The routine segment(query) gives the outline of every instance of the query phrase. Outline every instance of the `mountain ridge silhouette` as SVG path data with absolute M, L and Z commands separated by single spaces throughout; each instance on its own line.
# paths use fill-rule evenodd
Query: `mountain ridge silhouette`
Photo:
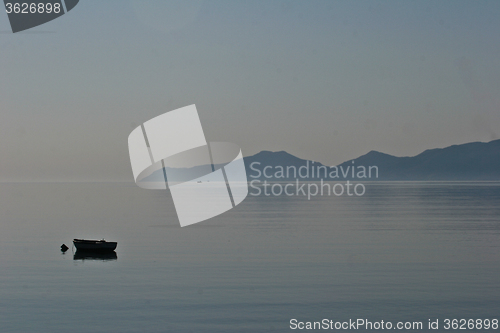
M 321 179 L 330 180 L 373 180 L 416 181 L 466 181 L 470 180 L 483 181 L 500 181 L 500 139 L 487 142 L 473 142 L 440 148 L 428 149 L 414 156 L 399 157 L 373 150 L 354 159 L 346 161 L 336 166 L 327 166 L 319 162 L 302 159 L 285 151 L 274 152 L 265 150 L 253 155 L 244 157 L 248 181 L 256 179 L 265 180 L 285 180 L 294 179 L 293 166 L 297 172 L 301 166 L 304 175 L 305 169 L 309 169 L 309 177 L 296 177 L 305 180 L 317 180 Z M 284 171 L 290 166 L 290 175 L 283 177 L 274 177 L 280 170 L 279 166 L 283 167 Z M 360 166 L 366 167 L 366 177 L 356 177 Z M 324 177 L 324 166 L 329 176 L 336 167 L 338 177 Z M 376 166 L 378 175 L 373 168 L 371 177 L 368 177 L 368 170 L 370 166 Z M 316 171 L 312 177 L 312 169 L 322 167 L 319 178 Z M 163 177 L 163 171 L 161 170 L 148 177 L 159 176 Z M 263 173 L 263 169 L 268 166 L 267 175 L 273 177 L 266 177 Z M 352 177 L 352 167 L 355 168 L 355 177 Z M 203 166 L 196 166 L 192 168 L 200 168 Z M 215 165 L 216 169 L 222 166 Z

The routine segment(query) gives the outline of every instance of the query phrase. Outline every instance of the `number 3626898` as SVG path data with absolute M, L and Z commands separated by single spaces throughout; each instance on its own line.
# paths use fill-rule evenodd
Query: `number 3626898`
M 30 4 L 26 3 L 5 3 L 7 14 L 13 13 L 32 14 L 39 13 L 37 14 L 48 13 L 46 14 L 55 13 L 61 13 L 61 3 L 37 3 L 39 4 L 33 3 Z

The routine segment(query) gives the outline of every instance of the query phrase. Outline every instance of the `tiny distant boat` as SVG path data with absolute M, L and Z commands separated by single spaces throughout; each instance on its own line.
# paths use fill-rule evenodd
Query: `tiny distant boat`
M 78 239 L 74 239 L 73 242 L 77 250 L 82 251 L 87 251 L 102 252 L 113 251 L 115 250 L 117 246 L 117 242 L 108 242 L 103 239 L 101 240 L 90 240 Z

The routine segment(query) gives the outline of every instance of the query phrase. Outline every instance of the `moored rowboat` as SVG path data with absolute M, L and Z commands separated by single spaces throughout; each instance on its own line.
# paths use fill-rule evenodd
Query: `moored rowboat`
M 90 240 L 78 239 L 74 239 L 73 242 L 77 250 L 84 251 L 112 251 L 116 250 L 117 242 L 108 242 L 103 239 L 101 240 Z

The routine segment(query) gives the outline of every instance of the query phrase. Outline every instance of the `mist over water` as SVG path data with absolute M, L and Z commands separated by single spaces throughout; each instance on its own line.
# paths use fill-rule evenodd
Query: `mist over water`
M 142 190 L 131 183 L 3 183 L 0 192 L 0 286 L 0 319 L 3 331 L 32 332 L 262 332 L 267 331 L 290 332 L 289 322 L 293 317 L 300 321 L 319 321 L 326 318 L 338 321 L 361 318 L 376 321 L 422 321 L 425 329 L 429 319 L 462 318 L 496 318 L 500 309 L 500 291 L 498 287 L 500 268 L 500 183 L 442 182 L 365 182 L 366 192 L 363 196 L 316 196 L 309 200 L 303 196 L 248 196 L 244 202 L 225 214 L 186 228 L 180 228 L 172 201 L 167 192 Z M 116 258 L 75 258 L 71 249 L 63 255 L 58 248 L 63 243 L 72 248 L 72 238 L 87 238 L 117 241 Z

